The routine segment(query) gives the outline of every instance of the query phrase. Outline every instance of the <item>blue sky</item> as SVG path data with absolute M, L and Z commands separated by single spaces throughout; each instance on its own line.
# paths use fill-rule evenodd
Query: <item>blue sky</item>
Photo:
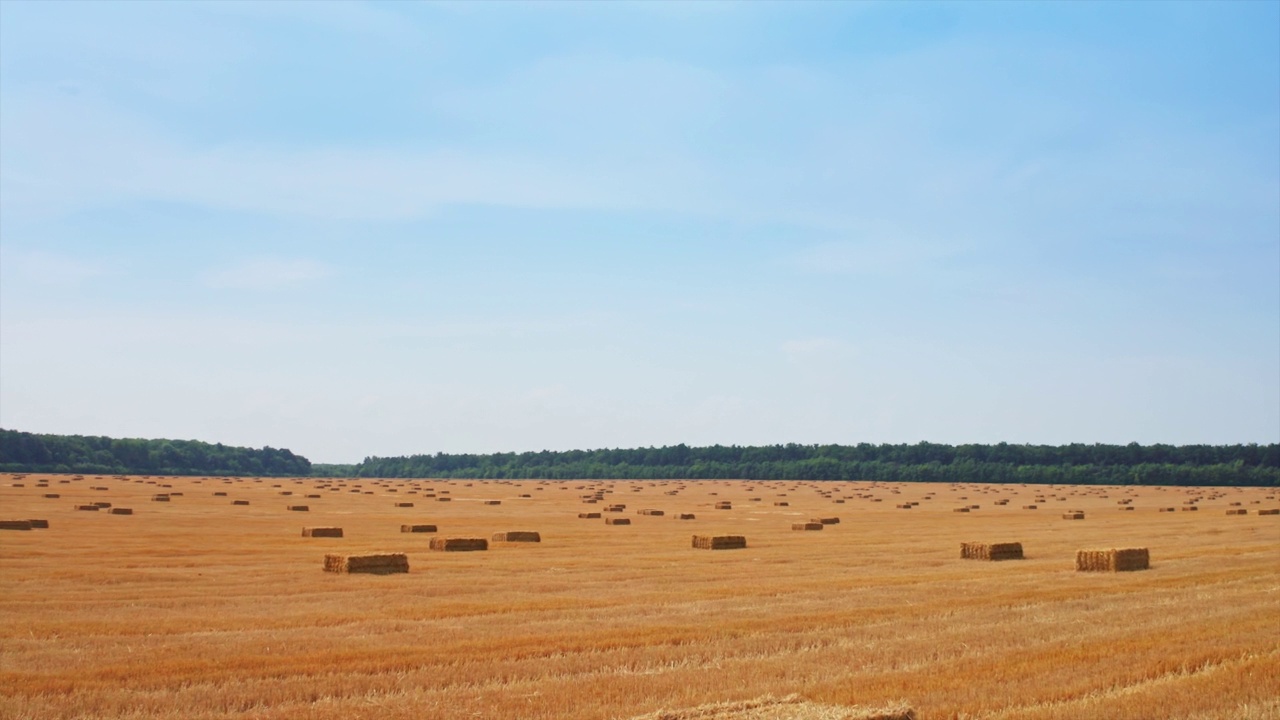
M 369 455 L 691 444 L 914 442 L 1280 442 L 1280 3 L 472 3 L 0 2 L 0 426 L 24 431 L 180 438 L 292 449 L 320 462 L 352 462 Z

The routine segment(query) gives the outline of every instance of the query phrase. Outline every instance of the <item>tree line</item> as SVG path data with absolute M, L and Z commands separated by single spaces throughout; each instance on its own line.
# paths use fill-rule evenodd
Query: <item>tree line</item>
M 1280 444 L 1197 445 L 1081 444 L 1060 445 L 982 444 L 949 445 L 925 442 L 910 444 L 723 446 L 691 447 L 683 444 L 663 447 L 478 454 L 441 453 L 393 457 L 368 457 L 356 464 L 316 464 L 285 449 L 233 447 L 196 441 L 126 439 L 38 434 L 0 429 L 0 471 L 135 474 L 510 479 L 678 479 L 853 480 L 1051 484 L 1280 486 Z
M 1123 445 L 1081 444 L 1061 445 L 969 444 L 955 446 L 923 442 L 912 444 L 726 446 L 692 447 L 681 445 L 654 448 L 551 451 L 517 453 L 419 455 L 395 457 L 371 457 L 336 474 L 370 477 L 440 477 L 486 479 L 687 479 L 852 480 L 1068 484 L 1209 485 L 1280 485 L 1280 445 Z M 316 473 L 327 473 L 328 466 L 316 465 Z
M 309 476 L 312 470 L 310 461 L 287 450 L 268 447 L 256 449 L 186 440 L 113 439 L 108 437 L 38 434 L 0 429 L 0 472 L 40 472 L 114 474 L 275 476 Z

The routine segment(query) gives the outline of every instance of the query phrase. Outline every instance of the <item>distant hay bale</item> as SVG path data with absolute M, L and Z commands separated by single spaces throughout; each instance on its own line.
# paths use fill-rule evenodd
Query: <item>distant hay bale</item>
M 1244 508 L 1238 508 L 1236 509 L 1228 509 L 1226 512 L 1227 515 L 1248 515 L 1248 510 Z
M 720 501 L 715 503 L 715 509 L 729 510 L 732 509 L 732 503 L 729 501 Z
M 414 507 L 414 502 L 397 502 L 394 507 L 401 508 L 410 508 Z
M 1176 512 L 1178 508 L 1174 507 L 1162 507 L 1157 511 L 1161 513 L 1170 512 Z
M 325 572 L 382 574 L 409 573 L 408 555 L 401 553 L 394 554 L 348 555 L 326 554 L 323 567 Z
M 117 515 L 132 515 L 134 511 L 130 508 L 116 507 L 110 509 L 110 514 Z
M 170 502 L 170 498 L 169 494 L 154 494 L 151 498 L 152 501 L 157 502 Z
M 1270 509 L 1259 509 L 1257 513 L 1259 515 L 1280 515 L 1280 508 L 1274 508 Z
M 819 531 L 824 528 L 824 524 L 813 522 L 807 523 L 792 523 L 792 531 Z
M 305 505 L 291 505 L 287 506 L 287 510 L 291 511 L 300 512 L 309 512 L 309 506 Z
M 317 499 L 321 498 L 321 494 L 309 494 L 304 497 L 307 499 Z
M 970 513 L 970 507 L 960 507 L 958 508 L 954 508 L 952 512 L 963 513 Z
M 341 527 L 304 527 L 302 531 L 302 537 L 319 537 L 340 538 L 344 537 L 343 530 Z
M 584 513 L 578 513 L 578 519 L 600 519 L 602 516 L 602 514 L 598 512 L 588 512 Z
M 1183 511 L 1198 511 L 1198 506 L 1192 505 L 1182 506 L 1181 509 Z
M 730 549 L 743 549 L 747 547 L 745 536 L 732 535 L 718 536 L 712 536 L 692 535 L 692 548 L 697 549 L 717 550 Z
M 1085 518 L 1085 513 L 1076 511 L 1074 512 L 1069 512 L 1063 513 L 1062 518 L 1064 519 L 1079 520 Z
M 438 531 L 436 525 L 432 524 L 403 524 L 399 527 L 402 533 L 434 533 Z
M 78 505 L 74 508 L 79 511 L 87 511 L 96 512 L 102 509 L 96 505 L 89 504 L 87 505 Z
M 498 500 L 485 500 L 484 503 L 486 505 L 500 505 L 502 501 Z
M 429 548 L 434 551 L 483 551 L 488 549 L 488 541 L 483 538 L 447 538 L 435 537 L 430 540 Z
M 1142 570 L 1149 568 L 1149 552 L 1147 548 L 1131 548 L 1127 549 L 1089 550 L 1077 551 L 1076 562 L 1076 571 L 1091 571 L 1114 572 Z
M 909 510 L 914 506 L 910 503 L 903 504 L 897 504 L 895 508 L 902 509 L 907 509 Z
M 58 499 L 62 496 L 57 493 L 47 493 L 42 496 L 46 499 Z
M 1021 543 L 992 543 L 962 542 L 961 547 L 961 558 L 994 561 L 1017 559 L 1024 559 L 1023 550 Z
M 439 502 L 451 502 L 452 498 L 448 497 L 438 497 L 435 499 Z
M 664 516 L 665 514 L 664 510 L 650 509 L 642 509 L 637 512 L 641 515 L 652 516 Z
M 778 506 L 782 507 L 789 506 L 789 502 L 785 501 L 775 501 L 773 506 Z
M 808 702 L 795 695 L 781 698 L 765 696 L 751 700 L 707 704 L 674 710 L 663 710 L 631 718 L 629 720 L 918 720 L 914 709 L 904 703 L 876 707 L 831 705 Z
M 0 530 L 12 530 L 27 531 L 31 530 L 33 526 L 30 520 L 0 520 Z
M 622 517 L 612 517 L 608 518 L 605 518 L 605 524 L 610 525 L 630 525 L 632 521 L 628 518 Z
M 217 491 L 212 494 L 216 497 L 221 496 L 227 496 L 228 493 L 224 491 Z
M 541 542 L 540 532 L 531 531 L 509 531 L 496 533 L 490 538 L 494 542 L 530 542 L 537 543 Z
M 234 505 L 244 505 L 246 506 L 250 504 L 250 501 L 246 500 L 233 500 L 232 503 Z
M 828 517 L 826 518 L 820 518 L 815 520 L 811 520 L 811 522 L 818 522 L 824 525 L 832 525 L 841 523 L 839 517 Z
M 31 529 L 49 529 L 49 523 L 47 519 L 32 519 L 27 521 L 30 525 Z
M 1029 504 L 1031 505 L 1026 505 L 1022 506 L 1022 509 L 1029 510 L 1034 510 L 1038 509 L 1038 506 L 1034 504 Z
M 101 502 L 97 502 L 91 503 L 98 507 L 104 509 L 111 508 L 113 503 L 107 502 L 103 502 L 99 501 Z
M 680 513 L 675 515 L 675 519 L 682 520 L 695 520 L 696 518 L 695 514 L 689 513 Z

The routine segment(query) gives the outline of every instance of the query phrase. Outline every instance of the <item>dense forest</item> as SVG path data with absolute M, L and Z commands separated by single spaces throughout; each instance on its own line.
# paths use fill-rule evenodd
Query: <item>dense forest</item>
M 0 429 L 0 471 L 157 474 L 507 479 L 773 479 L 1148 485 L 1280 485 L 1280 445 L 1129 445 L 1075 444 L 1061 446 L 997 444 L 989 445 L 898 444 L 733 446 L 640 448 L 481 454 L 444 454 L 367 458 L 358 464 L 314 464 L 286 449 L 251 449 L 192 441 L 44 435 Z
M 1192 485 L 1280 485 L 1280 444 L 1215 446 L 1128 445 L 1076 444 L 1061 446 L 996 444 L 954 446 L 923 442 L 916 444 L 801 445 L 688 447 L 684 445 L 657 448 L 482 454 L 443 454 L 385 458 L 371 457 L 353 467 L 343 465 L 341 474 L 371 477 L 407 477 L 597 479 L 780 479 L 1089 484 Z M 327 473 L 327 466 L 317 465 L 316 473 Z
M 287 450 L 267 447 L 260 449 L 233 447 L 196 441 L 170 440 L 118 439 L 104 437 L 50 435 L 0 429 L 0 472 L 58 472 L 175 475 L 208 475 L 305 476 L 311 474 L 311 462 Z

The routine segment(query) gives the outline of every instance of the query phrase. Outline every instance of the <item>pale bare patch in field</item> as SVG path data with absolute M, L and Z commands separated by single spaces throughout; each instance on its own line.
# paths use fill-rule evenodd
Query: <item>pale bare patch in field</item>
M 1276 718 L 1280 709 L 1280 516 L 1258 516 L 1258 508 L 1280 507 L 1275 488 L 1150 488 L 944 485 L 834 482 L 460 481 L 105 478 L 31 475 L 20 479 L 0 475 L 0 519 L 48 518 L 49 529 L 0 532 L 0 718 L 620 718 L 677 708 L 795 694 L 824 705 L 885 706 L 906 700 L 922 718 Z M 376 576 L 322 572 L 324 554 L 408 553 L 411 573 Z M 539 531 L 539 543 L 494 543 L 484 552 L 430 552 L 430 534 L 400 532 L 401 524 L 435 524 L 438 537 L 488 538 L 498 532 Z M 1125 573 L 1077 573 L 1076 550 L 1149 547 L 1151 569 Z M 996 562 L 959 559 L 962 542 L 1022 542 L 1026 559 Z M 692 535 L 746 535 L 748 548 L 710 552 L 690 547 Z M 135 509 L 132 516 L 74 510 L 97 500 Z M 342 527 L 343 538 L 301 537 L 304 525 Z M 792 532 L 792 524 L 834 517 L 820 532 Z M 1198 511 L 1157 512 L 1199 496 Z M 598 504 L 582 503 L 596 490 L 610 490 Z M 632 519 L 628 527 L 604 524 L 613 515 Z M 167 502 L 150 501 L 159 492 L 183 493 Z M 1085 511 L 1084 520 L 1062 519 L 1067 509 Z M 578 519 L 578 512 L 602 512 L 601 519 Z

